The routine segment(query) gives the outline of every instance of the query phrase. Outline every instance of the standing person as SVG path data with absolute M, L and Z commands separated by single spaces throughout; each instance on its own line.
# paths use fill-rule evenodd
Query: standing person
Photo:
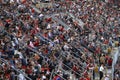
M 103 76 L 104 67 L 102 63 L 99 70 L 100 76 L 100 80 L 102 80 Z
M 105 57 L 102 53 L 102 56 L 100 58 L 100 64 L 105 64 Z
M 99 69 L 97 64 L 95 64 L 93 71 L 93 80 L 95 80 L 95 77 L 98 76 L 99 72 Z

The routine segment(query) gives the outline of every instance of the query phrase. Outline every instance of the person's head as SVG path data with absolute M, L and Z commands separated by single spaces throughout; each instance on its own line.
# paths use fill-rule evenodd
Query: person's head
M 104 66 L 102 63 L 101 66 Z

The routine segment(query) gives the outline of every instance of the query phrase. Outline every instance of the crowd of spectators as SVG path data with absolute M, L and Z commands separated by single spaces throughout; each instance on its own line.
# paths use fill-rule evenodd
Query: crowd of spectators
M 75 1 L 55 2 L 53 7 L 48 7 L 39 9 L 41 13 L 38 13 L 35 8 L 32 7 L 32 5 L 36 5 L 30 0 L 26 0 L 18 1 L 11 0 L 6 3 L 0 3 L 0 79 L 3 80 L 30 80 L 28 79 L 35 80 L 77 80 L 75 79 L 81 80 L 90 80 L 92 75 L 90 72 L 92 68 L 96 68 L 95 66 L 101 67 L 99 66 L 102 64 L 107 67 L 112 65 L 112 59 L 111 52 L 114 45 L 114 41 L 116 41 L 115 46 L 119 46 L 119 38 L 120 14 L 118 6 L 114 6 L 112 2 L 105 2 L 101 0 L 95 0 L 89 1 L 81 0 L 77 2 Z M 85 25 L 81 25 L 77 19 L 81 20 Z M 107 46 L 107 51 L 104 51 L 104 46 Z M 94 69 L 93 73 L 98 71 Z M 59 20 L 63 22 L 64 24 L 60 23 Z M 76 16 L 73 18 L 71 15 Z M 67 26 L 63 25 L 66 24 Z

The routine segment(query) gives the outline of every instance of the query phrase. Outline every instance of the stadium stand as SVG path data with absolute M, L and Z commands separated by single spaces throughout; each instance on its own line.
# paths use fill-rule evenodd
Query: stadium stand
M 112 71 L 112 64 L 114 59 L 113 55 L 115 50 L 114 49 L 119 47 L 120 43 L 120 20 L 119 1 L 113 0 L 0 0 L 0 80 L 110 80 L 112 75 L 112 74 L 108 74 L 108 69 Z M 113 75 L 115 80 L 120 80 L 119 67 L 119 58 L 115 67 L 114 75 Z

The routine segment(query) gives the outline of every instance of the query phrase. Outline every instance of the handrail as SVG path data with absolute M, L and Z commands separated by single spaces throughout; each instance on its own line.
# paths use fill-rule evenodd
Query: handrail
M 6 30 L 3 31 L 6 32 L 7 34 L 12 35 L 12 34 L 10 34 Z M 34 51 L 35 53 L 36 51 L 33 50 L 32 48 L 30 49 L 30 47 L 29 47 L 30 50 Z M 42 57 L 44 57 L 41 55 Z M 13 36 L 15 37 L 14 35 Z M 22 43 L 22 42 L 19 42 Z M 28 48 L 28 47 L 27 47 Z M 37 52 L 38 53 L 38 52 Z
M 119 56 L 120 56 L 120 48 L 119 46 L 117 53 L 116 51 L 113 58 L 112 67 L 112 80 L 114 80 L 114 71 L 115 65 L 117 61 Z
M 50 79 L 48 80 L 52 80 L 52 75 L 53 77 L 54 70 L 52 70 L 50 77 Z
M 49 39 L 47 39 L 47 40 L 53 42 Z M 75 57 L 72 55 L 71 55 L 71 56 Z M 41 36 L 43 37 L 42 34 Z M 76 60 L 78 61 L 77 58 Z M 62 56 L 63 56 L 63 55 L 62 54 Z M 80 56 L 79 55 L 79 57 L 80 57 Z
M 33 80 L 27 76 L 24 74 L 24 76 L 30 80 Z M 0 58 L 0 60 L 4 60 L 4 62 L 8 63 L 6 61 L 7 60 L 2 59 L 4 58 Z M 12 35 L 10 34 L 9 34 L 5 29 L 4 32 L 5 32 L 9 35 Z M 16 69 L 12 67 L 15 71 Z M 20 73 L 18 70 L 16 71 Z M 6 64 L 8 65 L 10 64 Z
M 35 50 L 23 44 L 25 44 L 25 43 L 19 41 L 19 44 L 18 45 L 22 44 L 28 49 L 29 49 L 34 52 L 35 52 L 39 55 L 44 59 L 46 58 L 43 56 L 44 55 L 38 54 L 40 53 Z M 12 34 L 9 34 L 5 29 L 4 32 L 5 32 L 10 35 Z M 47 57 L 46 57 L 48 60 L 49 60 Z M 14 35 L 14 37 L 15 37 L 15 36 Z
M 56 20 L 59 20 L 59 23 L 60 21 L 63 26 L 67 26 L 68 29 L 68 25 L 67 25 L 59 19 L 56 18 L 55 15 L 52 15 L 52 18 Z M 71 46 L 73 47 L 72 44 Z M 77 50 L 79 51 L 78 48 Z M 64 23 L 64 24 L 63 25 L 63 23 Z
M 46 42 L 48 42 L 54 43 L 54 42 L 47 38 L 43 36 L 42 35 L 40 32 L 35 35 L 38 36 Z M 46 41 L 46 40 L 47 40 L 48 41 Z
M 40 52 L 38 52 L 37 50 L 33 49 L 30 47 L 26 45 L 23 46 L 26 47 L 28 49 L 38 54 L 39 55 L 44 59 L 45 59 L 45 57 L 43 55 L 40 54 Z M 25 44 L 24 42 L 20 42 L 20 44 Z M 47 57 L 46 58 L 47 58 Z
M 73 70 L 68 66 L 63 63 L 61 63 L 72 71 L 80 76 L 82 76 L 80 74 Z M 57 60 L 59 61 L 58 58 Z M 62 55 L 62 54 L 61 53 L 61 55 Z
M 52 17 L 52 19 L 56 21 L 60 24 L 64 26 L 66 30 L 70 27 L 67 25 L 59 19 L 55 17 L 55 15 L 50 16 Z
M 58 72 L 54 71 L 53 69 L 53 74 L 55 74 L 59 76 L 64 80 L 68 80 L 64 78 L 60 75 L 56 73 Z M 56 66 L 55 70 L 56 70 L 57 66 Z
M 68 68 L 68 70 L 69 68 L 71 72 L 72 71 L 78 75 L 80 76 L 82 75 L 77 72 L 73 70 L 68 66 L 62 63 L 62 64 Z
M 69 16 L 72 16 L 70 17 L 75 18 L 70 12 Z M 58 20 L 56 17 L 52 16 L 53 18 Z M 94 52 L 89 49 L 89 51 L 93 53 L 94 53 Z M 87 49 L 89 48 L 86 48 L 86 47 L 82 45 L 83 47 Z M 67 13 L 68 15 L 68 12 Z M 61 22 L 62 22 L 62 21 L 61 20 Z M 64 22 L 64 24 L 65 24 L 65 23 Z
M 26 47 L 34 52 L 38 53 L 38 54 L 44 58 L 44 56 L 39 54 L 39 52 L 38 52 L 33 49 L 29 47 L 24 45 Z M 5 29 L 4 32 L 5 32 L 10 35 L 12 34 L 9 34 Z M 22 42 L 19 42 L 19 45 L 21 43 L 22 44 L 26 44 Z M 15 37 L 14 34 L 13 36 Z
M 68 80 L 64 78 L 60 75 L 58 75 L 55 71 L 54 73 L 59 76 L 64 80 Z
M 46 58 L 40 54 L 39 54 L 40 53 L 31 48 L 27 46 L 24 47 L 26 47 L 34 52 L 35 52 L 41 56 L 44 58 Z M 13 34 L 9 34 L 7 31 L 5 31 L 7 34 L 11 35 Z M 24 76 L 26 76 L 25 73 Z M 20 41 L 19 44 L 21 43 Z M 15 37 L 15 36 L 14 35 L 14 37 Z M 12 68 L 13 68 L 13 67 L 12 66 Z M 14 67 L 14 69 L 15 69 L 15 68 Z M 31 79 L 30 78 L 30 80 L 31 80 Z
M 80 63 L 78 64 L 82 63 L 76 58 L 72 55 L 69 55 L 75 58 L 73 59 L 76 60 Z M 77 63 L 73 63 L 75 64 L 81 68 L 83 68 L 77 64 Z M 63 55 L 60 55 L 65 58 L 67 58 Z
M 38 52 L 37 52 L 38 54 L 40 53 Z M 56 19 L 55 16 L 54 18 Z M 27 46 L 27 48 L 28 48 L 28 47 Z M 32 50 L 33 50 L 33 49 L 32 48 Z M 36 52 L 36 51 L 35 50 L 35 52 Z M 65 65 L 65 64 L 64 63 L 64 65 Z M 68 67 L 68 66 L 67 65 L 67 67 Z M 70 69 L 71 69 L 71 68 L 70 67 Z
M 53 42 L 51 40 L 44 37 L 39 33 L 39 35 L 51 42 Z M 58 19 L 53 16 L 55 15 L 52 15 L 52 18 L 56 20 L 58 20 Z M 61 21 L 62 22 L 62 23 L 60 23 L 61 24 L 64 26 L 63 24 L 62 24 L 63 23 L 61 20 L 60 19 L 59 22 Z M 66 25 L 65 22 L 64 24 Z M 70 69 L 72 70 L 71 67 Z M 64 63 L 64 65 L 65 65 L 65 64 Z M 68 67 L 68 66 L 67 65 L 67 67 Z M 77 73 L 76 72 L 76 74 L 77 74 Z M 79 75 L 80 75 L 80 74 L 79 73 Z
M 62 77 L 62 76 L 57 74 L 56 71 L 54 71 L 54 73 L 61 77 L 65 80 L 66 80 L 66 79 Z M 55 70 L 58 68 L 60 67 L 57 65 L 54 70 Z M 66 70 L 61 69 L 64 71 Z
M 74 19 L 76 19 L 79 23 L 83 21 L 80 20 L 80 21 L 76 18 L 75 17 L 72 13 L 66 12 L 68 15 Z M 82 46 L 89 50 L 90 52 L 94 53 L 94 51 L 93 51 L 89 48 L 86 46 L 82 44 Z M 104 52 L 102 51 L 102 53 L 106 53 Z
M 72 55 L 70 56 L 74 57 L 74 59 L 78 61 L 79 62 L 80 62 L 77 58 Z M 51 42 L 53 42 L 51 40 L 44 37 L 46 39 Z M 39 32 L 39 34 L 40 34 L 40 33 Z M 42 35 L 42 37 L 43 37 L 43 36 Z M 62 56 L 63 56 L 63 55 L 62 54 Z M 79 55 L 79 57 L 80 57 L 80 56 Z M 77 63 L 77 65 L 78 65 L 78 64 Z
M 25 47 L 33 51 L 34 52 L 35 52 L 41 56 L 41 57 L 46 58 L 42 55 L 38 53 L 40 52 L 35 51 L 35 50 L 25 45 Z M 8 35 L 9 33 L 8 32 L 4 30 Z M 24 44 L 26 43 L 20 42 L 19 45 L 20 43 Z M 14 34 L 13 36 L 15 37 Z M 11 33 L 10 35 L 12 35 Z
M 24 78 L 25 77 L 29 80 L 33 80 L 30 78 L 25 74 L 24 75 L 23 73 L 12 66 L 9 65 L 5 59 L 1 58 L 0 59 L 1 61 L 9 66 L 17 72 L 23 74 Z
M 84 25 L 84 24 L 82 20 L 80 19 L 79 19 L 73 15 L 73 14 L 66 11 L 66 13 L 74 19 L 78 21 L 80 26 L 82 27 L 82 30 Z

